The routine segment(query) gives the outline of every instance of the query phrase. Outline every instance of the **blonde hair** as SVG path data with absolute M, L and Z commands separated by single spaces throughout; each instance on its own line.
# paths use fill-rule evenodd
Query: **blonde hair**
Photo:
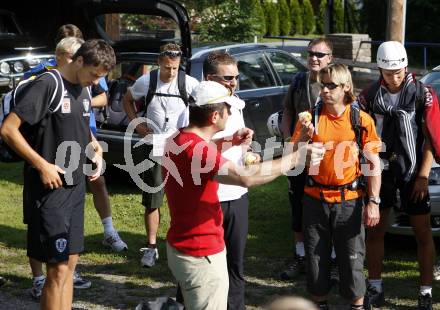
M 353 92 L 354 89 L 351 74 L 348 68 L 343 64 L 332 64 L 320 70 L 318 74 L 318 82 L 321 82 L 323 75 L 327 74 L 332 82 L 338 85 L 342 85 L 343 86 L 348 85 L 350 88 L 345 94 L 344 102 L 347 104 L 352 103 L 356 98 Z
M 74 37 L 66 37 L 59 42 L 56 47 L 55 53 L 57 54 L 61 54 L 68 53 L 72 55 L 74 55 L 84 42 L 84 40 L 80 38 Z
M 308 300 L 301 297 L 286 296 L 278 298 L 277 299 L 270 303 L 268 307 L 265 309 L 270 310 L 318 310 L 318 309 L 315 304 Z

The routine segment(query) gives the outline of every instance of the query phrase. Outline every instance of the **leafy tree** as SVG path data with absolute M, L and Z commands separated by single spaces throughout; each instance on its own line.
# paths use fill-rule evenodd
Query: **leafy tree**
M 303 24 L 302 13 L 298 0 L 291 0 L 290 3 L 290 13 L 292 21 L 291 26 L 291 33 L 294 34 L 302 34 L 303 30 Z
M 344 15 L 343 0 L 334 0 L 333 9 L 334 18 L 333 22 L 334 24 L 333 31 L 336 33 L 340 33 L 344 32 Z
M 218 5 L 208 7 L 203 10 L 200 15 L 200 22 L 198 25 L 198 30 L 202 41 L 214 42 L 218 41 L 227 42 L 241 42 L 252 41 L 255 35 L 261 35 L 263 32 L 261 25 L 258 21 L 258 18 L 252 15 L 255 9 L 248 4 L 246 9 L 238 7 L 234 0 L 225 0 L 224 2 Z
M 327 0 L 321 0 L 319 6 L 319 10 L 317 18 L 316 27 L 317 25 L 317 32 L 320 34 L 324 34 L 325 32 L 325 24 L 326 16 Z
M 286 0 L 278 0 L 279 20 L 280 30 L 280 34 L 283 35 L 289 35 L 291 28 L 291 24 L 290 11 L 287 3 Z
M 304 16 L 303 23 L 303 33 L 306 34 L 310 34 L 314 32 L 315 30 L 315 25 L 316 23 L 313 8 L 311 4 L 310 0 L 303 0 L 303 18 Z

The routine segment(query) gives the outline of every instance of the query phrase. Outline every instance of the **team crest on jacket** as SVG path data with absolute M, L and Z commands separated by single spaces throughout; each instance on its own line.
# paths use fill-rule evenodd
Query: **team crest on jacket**
M 64 238 L 60 238 L 55 241 L 55 246 L 58 252 L 61 253 L 65 251 L 67 244 L 67 240 Z
M 89 111 L 89 107 L 90 103 L 89 99 L 83 99 L 83 103 L 84 111 L 87 112 Z

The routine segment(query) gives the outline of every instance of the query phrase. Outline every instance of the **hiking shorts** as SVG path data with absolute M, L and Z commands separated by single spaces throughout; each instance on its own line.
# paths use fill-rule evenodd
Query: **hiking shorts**
M 27 240 L 27 255 L 42 262 L 53 263 L 68 261 L 69 255 L 82 253 L 84 249 L 84 214 L 85 192 L 85 181 L 76 185 L 60 187 L 58 189 L 47 191 L 41 196 L 41 191 L 37 192 L 38 186 L 32 188 L 28 188 L 28 199 L 34 196 L 32 209 L 29 209 Z M 28 200 L 28 207 L 32 204 Z
M 324 296 L 328 294 L 331 288 L 331 281 L 330 277 L 332 244 L 335 248 L 340 280 L 339 288 L 341 296 L 349 300 L 357 299 L 365 295 L 366 289 L 363 271 L 365 252 L 365 230 L 362 222 L 363 208 L 363 198 L 345 201 L 343 205 L 339 203 L 327 203 L 305 194 L 303 199 L 304 205 L 303 214 L 304 230 L 304 237 L 307 271 L 307 288 L 309 293 L 316 296 Z
M 161 187 L 163 182 L 162 173 L 162 167 L 159 163 L 152 161 L 149 162 L 154 164 L 153 166 L 143 172 L 143 181 L 147 184 L 149 188 L 142 192 L 142 205 L 149 210 L 152 210 L 160 208 L 163 202 L 164 190 L 163 186 L 159 191 L 157 188 Z M 146 154 L 150 154 L 152 147 L 151 145 L 148 145 Z
M 302 223 L 303 209 L 303 205 L 302 201 L 304 193 L 304 188 L 307 174 L 304 172 L 297 176 L 287 176 L 288 182 L 288 190 L 289 200 L 291 208 L 291 220 L 292 230 L 299 233 L 302 232 Z
M 403 211 L 409 215 L 422 215 L 429 214 L 431 210 L 430 205 L 429 192 L 423 201 L 415 203 L 411 199 L 411 191 L 412 191 L 415 179 L 408 182 L 398 181 L 391 171 L 385 169 L 382 173 L 382 181 L 380 193 L 381 202 L 380 206 L 380 210 L 387 209 L 393 207 L 397 208 Z M 400 200 L 400 206 L 398 205 L 397 198 L 397 190 L 399 190 Z

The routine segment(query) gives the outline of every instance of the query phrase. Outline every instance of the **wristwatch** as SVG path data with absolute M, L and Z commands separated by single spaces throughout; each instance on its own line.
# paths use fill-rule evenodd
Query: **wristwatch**
M 378 196 L 370 196 L 368 201 L 371 202 L 375 203 L 373 204 L 379 205 L 381 201 L 380 197 Z

